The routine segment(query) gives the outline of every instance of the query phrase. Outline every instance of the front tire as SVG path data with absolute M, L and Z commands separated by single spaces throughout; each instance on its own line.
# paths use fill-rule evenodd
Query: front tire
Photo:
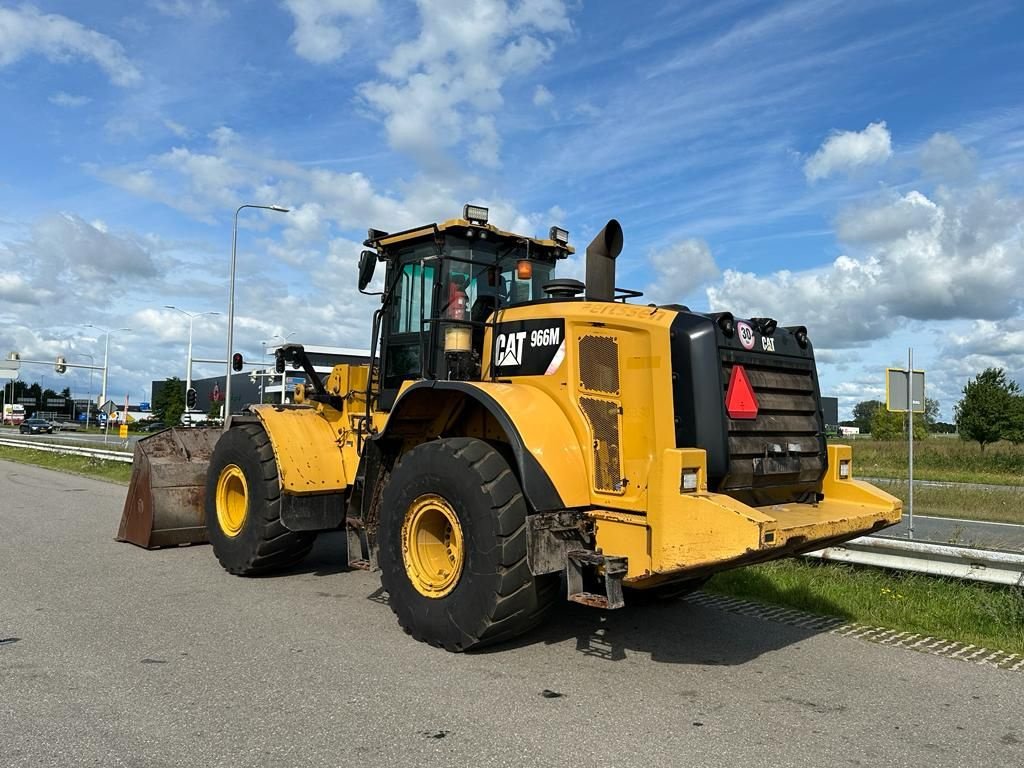
M 205 510 L 207 531 L 217 559 L 226 570 L 236 575 L 251 576 L 264 575 L 296 564 L 308 554 L 316 537 L 315 533 L 290 531 L 280 522 L 280 487 L 276 462 L 271 444 L 262 425 L 245 424 L 226 431 L 216 443 L 207 475 Z
M 382 586 L 389 594 L 389 603 L 404 630 L 418 640 L 453 651 L 463 651 L 513 638 L 538 625 L 558 595 L 558 574 L 536 577 L 530 572 L 526 556 L 526 504 L 519 482 L 500 453 L 485 442 L 471 438 L 447 438 L 418 445 L 400 458 L 384 489 L 378 539 Z

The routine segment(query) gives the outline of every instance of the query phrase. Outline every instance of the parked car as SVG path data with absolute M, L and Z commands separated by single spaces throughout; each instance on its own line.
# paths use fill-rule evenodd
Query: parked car
M 23 434 L 28 434 L 53 433 L 53 428 L 49 421 L 39 418 L 31 418 L 23 421 L 19 428 L 19 432 Z

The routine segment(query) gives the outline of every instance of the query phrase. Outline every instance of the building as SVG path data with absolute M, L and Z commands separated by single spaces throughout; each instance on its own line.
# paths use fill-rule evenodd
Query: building
M 832 431 L 836 430 L 839 424 L 838 405 L 838 397 L 833 397 L 821 396 L 821 405 L 824 423 L 827 431 Z
M 250 404 L 282 402 L 282 390 L 285 402 L 290 402 L 296 385 L 308 383 L 303 371 L 291 369 L 290 365 L 283 375 L 275 372 L 272 357 L 268 357 L 266 366 L 247 372 L 231 373 L 232 401 L 231 412 L 238 413 Z M 316 372 L 324 379 L 337 364 L 366 364 L 369 360 L 369 351 L 339 347 L 309 345 L 304 347 Z M 211 410 L 214 403 L 222 403 L 225 391 L 225 374 L 201 379 L 193 379 L 192 386 L 196 391 L 196 406 L 192 411 L 193 415 L 205 417 Z M 160 391 L 167 384 L 166 380 L 156 380 L 151 383 L 151 402 L 157 401 Z M 272 356 L 279 347 L 267 347 L 266 354 Z M 184 390 L 185 381 L 180 384 Z

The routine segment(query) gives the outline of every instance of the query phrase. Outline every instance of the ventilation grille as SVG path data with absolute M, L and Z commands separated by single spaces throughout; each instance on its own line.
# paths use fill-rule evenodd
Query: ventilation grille
M 623 485 L 620 461 L 619 428 L 619 406 L 615 401 L 588 397 L 579 397 L 579 403 L 589 423 L 593 438 L 594 460 L 594 486 L 596 490 L 617 493 L 623 493 Z
M 731 489 L 773 484 L 794 486 L 815 484 L 819 481 L 826 465 L 826 453 L 814 377 L 813 361 L 786 360 L 766 355 L 741 355 L 734 352 L 723 356 L 723 381 L 728 382 L 733 365 L 742 363 L 755 393 L 759 406 L 757 418 L 752 420 L 728 420 L 729 465 L 723 488 Z M 799 459 L 799 469 L 787 476 L 757 477 L 755 471 L 755 461 L 780 456 L 793 457 Z
M 590 391 L 618 395 L 620 390 L 619 375 L 618 344 L 614 337 L 608 336 L 586 335 L 579 338 L 579 355 L 580 387 Z

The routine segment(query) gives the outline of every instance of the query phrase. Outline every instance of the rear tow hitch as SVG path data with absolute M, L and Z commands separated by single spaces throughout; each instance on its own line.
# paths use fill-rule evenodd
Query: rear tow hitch
M 566 567 L 567 587 L 567 600 L 591 607 L 606 609 L 617 609 L 625 606 L 622 583 L 627 571 L 627 557 L 606 556 L 599 552 L 578 549 L 568 551 Z M 584 569 L 592 569 L 595 574 L 603 577 L 605 595 L 586 591 L 584 585 Z

